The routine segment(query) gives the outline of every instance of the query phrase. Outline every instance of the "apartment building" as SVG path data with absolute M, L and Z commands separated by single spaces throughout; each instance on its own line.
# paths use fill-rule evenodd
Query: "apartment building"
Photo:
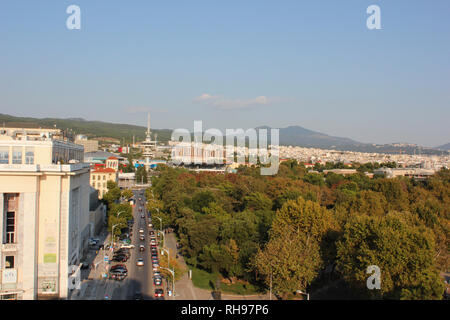
M 72 143 L 39 136 L 28 137 L 26 133 L 18 137 L 4 132 L 0 136 L 0 234 L 1 238 L 0 257 L 0 299 L 66 299 L 70 289 L 69 281 L 80 262 L 84 250 L 88 248 L 89 228 L 89 165 L 80 162 L 83 158 L 83 147 Z
M 86 137 L 87 136 L 81 135 L 77 135 L 74 142 L 77 144 L 82 145 L 84 148 L 84 152 L 86 153 L 91 152 L 95 152 L 99 150 L 99 142 L 96 140 L 91 140 Z
M 98 195 L 99 199 L 103 198 L 104 194 L 108 192 L 107 183 L 108 181 L 112 181 L 117 182 L 118 180 L 118 169 L 119 161 L 117 157 L 112 156 L 107 158 L 105 162 L 106 167 L 96 167 L 91 171 L 90 176 L 90 183 L 92 187 L 98 190 Z

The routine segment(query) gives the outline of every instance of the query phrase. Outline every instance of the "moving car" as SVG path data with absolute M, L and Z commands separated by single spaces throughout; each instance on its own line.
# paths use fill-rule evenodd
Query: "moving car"
M 142 251 L 140 252 L 145 251 L 145 246 L 144 245 L 140 245 L 139 250 Z
M 157 288 L 159 289 L 155 289 L 155 297 L 164 297 L 164 293 L 163 289 Z
M 162 277 L 160 276 L 154 276 L 153 279 L 154 285 L 158 286 L 162 285 Z
M 134 296 L 134 300 L 143 300 L 143 296 L 141 292 L 137 291 Z
M 136 263 L 137 266 L 144 266 L 144 259 L 143 258 L 139 258 Z
M 141 234 L 140 236 L 140 240 L 143 241 L 145 241 L 145 236 Z
M 140 228 L 139 231 L 139 233 L 144 233 L 144 229 L 142 228 Z

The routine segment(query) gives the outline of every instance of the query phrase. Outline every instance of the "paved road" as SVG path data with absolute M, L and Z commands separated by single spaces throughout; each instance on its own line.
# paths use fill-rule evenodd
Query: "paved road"
M 126 299 L 134 299 L 135 292 L 141 292 L 145 300 L 153 299 L 154 293 L 152 278 L 153 273 L 151 263 L 148 222 L 149 222 L 146 212 L 145 206 L 146 202 L 145 196 L 139 194 L 139 191 L 134 191 L 136 202 L 134 210 L 134 220 L 132 242 L 135 246 L 130 257 L 129 270 L 129 274 L 127 278 L 126 295 Z M 139 238 L 140 234 L 138 230 L 142 228 L 144 230 L 143 234 L 146 240 L 142 241 Z M 136 263 L 139 258 L 144 258 L 144 266 L 137 266 Z M 139 247 L 141 244 L 145 246 L 145 251 L 141 252 L 139 251 Z M 140 206 L 142 209 L 142 213 L 144 213 L 144 219 L 141 218 L 141 212 L 139 212 Z M 141 197 L 141 202 L 137 199 Z
M 127 262 L 128 274 L 127 278 L 123 281 L 123 285 L 118 286 L 113 290 L 112 299 L 115 300 L 121 300 L 125 299 L 130 300 L 134 299 L 136 292 L 140 292 L 143 296 L 144 300 L 149 300 L 154 299 L 154 294 L 153 281 L 152 277 L 153 273 L 151 264 L 151 260 L 149 238 L 148 218 L 146 214 L 145 207 L 146 200 L 144 195 L 140 195 L 139 191 L 134 191 L 136 203 L 133 213 L 134 221 L 131 242 L 136 247 L 130 250 L 131 254 L 130 258 Z M 140 234 L 138 230 L 142 228 L 144 230 L 143 234 L 146 240 L 142 241 L 139 238 Z M 137 266 L 136 263 L 139 258 L 144 258 L 144 266 Z M 138 211 L 141 206 L 145 217 L 146 218 L 141 219 L 141 212 Z M 145 251 L 142 252 L 138 249 L 141 244 L 145 246 Z M 141 202 L 137 199 L 141 197 Z

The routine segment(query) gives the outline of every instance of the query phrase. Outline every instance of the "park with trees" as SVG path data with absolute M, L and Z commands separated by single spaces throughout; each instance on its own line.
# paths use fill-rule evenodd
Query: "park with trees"
M 450 188 L 450 171 L 443 169 L 427 180 L 404 178 L 389 179 L 382 177 L 370 178 L 361 172 L 346 176 L 330 173 L 308 173 L 304 165 L 292 160 L 281 163 L 277 176 L 260 176 L 258 167 L 240 167 L 235 174 L 195 173 L 182 168 L 158 167 L 158 176 L 152 177 L 152 186 L 146 193 L 153 192 L 154 198 L 147 204 L 153 215 L 161 217 L 164 228 L 173 227 L 181 247 L 180 251 L 189 267 L 199 274 L 212 275 L 221 280 L 221 288 L 242 293 L 261 292 L 269 290 L 280 299 L 291 299 L 297 291 L 310 293 L 312 297 L 327 299 L 441 299 L 444 287 L 440 272 L 448 272 Z M 377 265 L 381 271 L 381 289 L 369 290 L 365 282 L 369 276 L 366 271 L 369 265 Z M 216 289 L 211 277 L 204 285 Z

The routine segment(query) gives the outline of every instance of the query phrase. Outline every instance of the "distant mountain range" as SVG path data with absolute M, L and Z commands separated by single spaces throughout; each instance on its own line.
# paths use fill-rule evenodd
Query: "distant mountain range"
M 387 153 L 397 154 L 401 153 L 410 154 L 434 154 L 438 155 L 442 154 L 442 151 L 433 148 L 425 147 L 413 144 L 403 143 L 381 144 L 375 144 L 363 143 L 347 138 L 332 136 L 322 133 L 306 129 L 300 126 L 291 126 L 284 128 L 280 128 L 280 145 L 287 145 L 325 149 L 329 149 L 345 151 Z M 267 127 L 259 127 L 262 128 L 269 128 Z M 443 150 L 450 150 L 448 149 L 440 149 Z
M 442 145 L 436 148 L 436 149 L 450 151 L 450 143 L 449 143 Z
M 365 152 L 419 154 L 434 154 L 441 155 L 443 152 L 447 154 L 450 149 L 450 143 L 436 148 L 427 148 L 412 144 L 400 143 L 383 145 L 362 143 L 348 138 L 331 136 L 326 134 L 306 129 L 300 126 L 291 126 L 279 129 L 281 145 L 286 145 L 335 150 Z M 120 124 L 97 121 L 90 121 L 80 118 L 59 119 L 53 118 L 45 118 L 41 119 L 37 118 L 17 117 L 4 114 L 0 114 L 0 127 L 4 122 L 7 127 L 17 127 L 21 128 L 36 127 L 51 128 L 56 127 L 66 131 L 70 135 L 83 134 L 91 138 L 108 137 L 131 143 L 134 135 L 136 143 L 145 139 L 146 127 L 124 124 Z M 165 142 L 169 141 L 171 136 L 172 130 L 168 129 L 152 129 L 152 133 L 158 134 L 158 141 Z M 270 129 L 270 127 L 262 126 L 255 129 Z M 270 133 L 268 141 L 270 142 Z
M 90 121 L 80 118 L 59 119 L 55 118 L 35 118 L 17 117 L 4 114 L 0 114 L 0 127 L 5 123 L 8 127 L 31 128 L 39 127 L 46 128 L 53 128 L 55 127 L 64 130 L 70 129 L 70 133 L 75 135 L 79 134 L 83 134 L 91 138 L 108 137 L 121 140 L 125 139 L 125 143 L 131 143 L 134 135 L 136 142 L 144 140 L 147 128 L 142 126 L 138 126 L 125 124 L 119 124 L 97 121 Z M 156 133 L 158 136 L 158 141 L 168 141 L 171 136 L 172 130 L 164 129 L 160 130 L 152 129 L 152 134 Z

